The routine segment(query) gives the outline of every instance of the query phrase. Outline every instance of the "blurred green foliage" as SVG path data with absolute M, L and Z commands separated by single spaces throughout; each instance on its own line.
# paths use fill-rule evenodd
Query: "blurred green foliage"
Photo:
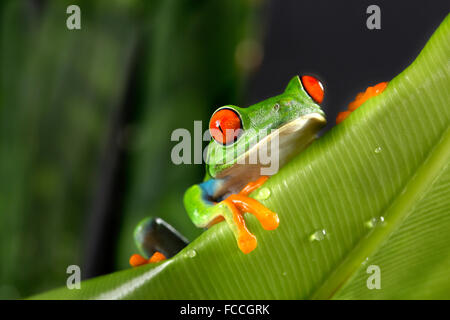
M 258 36 L 253 27 L 258 17 L 258 1 L 204 1 L 200 0 L 130 1 L 76 1 L 81 9 L 81 30 L 66 29 L 66 7 L 74 1 L 23 1 L 9 0 L 0 2 L 0 298 L 19 298 L 65 284 L 67 265 L 82 265 L 83 248 L 89 247 L 90 243 L 83 243 L 91 213 L 100 176 L 112 130 L 120 130 L 120 144 L 125 160 L 125 180 L 120 188 L 120 233 L 110 241 L 117 245 L 116 268 L 128 268 L 128 256 L 135 252 L 132 236 L 133 227 L 145 216 L 154 215 L 162 217 L 191 239 L 199 234 L 188 219 L 182 206 L 182 194 L 187 187 L 202 178 L 203 165 L 172 165 L 170 151 L 175 142 L 170 141 L 171 132 L 176 128 L 186 128 L 193 132 L 193 120 L 208 120 L 209 113 L 220 104 L 238 102 L 246 71 L 235 62 L 236 49 L 243 40 Z M 123 107 L 131 116 L 121 128 L 115 128 L 114 124 Z

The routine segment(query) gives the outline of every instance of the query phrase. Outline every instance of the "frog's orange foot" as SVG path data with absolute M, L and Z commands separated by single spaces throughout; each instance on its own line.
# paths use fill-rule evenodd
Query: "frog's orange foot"
M 344 120 L 355 110 L 371 97 L 374 97 L 382 93 L 385 89 L 388 83 L 389 82 L 382 82 L 372 87 L 368 87 L 365 92 L 362 92 L 358 94 L 355 98 L 355 100 L 351 102 L 348 106 L 348 110 L 339 113 L 336 119 L 336 123 L 338 124 Z
M 267 208 L 255 199 L 248 197 L 250 193 L 261 186 L 269 177 L 260 177 L 256 182 L 251 182 L 244 187 L 239 194 L 234 194 L 225 199 L 224 202 L 229 208 L 233 215 L 233 224 L 235 228 L 234 232 L 237 238 L 238 246 L 243 253 L 249 253 L 255 249 L 257 245 L 257 239 L 253 234 L 249 232 L 246 226 L 245 221 L 243 218 L 243 214 L 247 212 L 254 215 L 258 219 L 265 230 L 273 230 L 277 228 L 279 224 L 279 220 L 278 215 Z
M 142 265 L 159 262 L 165 260 L 166 260 L 166 258 L 163 254 L 159 252 L 155 252 L 152 256 L 151 258 L 147 259 L 142 256 L 139 254 L 134 254 L 130 257 L 129 262 L 132 267 L 136 267 Z

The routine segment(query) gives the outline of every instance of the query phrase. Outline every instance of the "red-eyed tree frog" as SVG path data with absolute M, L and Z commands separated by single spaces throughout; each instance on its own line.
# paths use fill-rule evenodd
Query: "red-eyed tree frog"
M 254 199 L 249 197 L 250 193 L 262 186 L 269 177 L 261 173 L 268 164 L 261 161 L 260 153 L 277 137 L 276 159 L 280 168 L 309 145 L 317 136 L 318 131 L 326 124 L 325 115 L 320 106 L 324 96 L 324 89 L 320 81 L 311 76 L 306 75 L 301 77 L 296 76 L 291 80 L 283 93 L 246 108 L 242 108 L 231 105 L 222 106 L 214 112 L 209 123 L 209 128 L 212 139 L 207 150 L 206 174 L 202 183 L 194 185 L 187 190 L 184 197 L 184 203 L 187 213 L 196 227 L 207 228 L 224 220 L 233 232 L 240 250 L 247 255 L 257 247 L 257 239 L 246 227 L 244 213 L 254 214 L 265 230 L 275 230 L 280 222 L 277 214 Z M 340 123 L 366 100 L 381 93 L 387 87 L 387 82 L 383 82 L 357 95 L 346 111 L 340 113 L 335 122 Z M 147 259 L 137 254 L 129 259 L 132 266 L 161 261 L 166 258 L 161 253 L 155 252 L 151 258 Z
M 257 239 L 246 227 L 244 213 L 254 214 L 265 230 L 275 230 L 279 224 L 279 216 L 264 206 L 258 201 L 249 197 L 250 193 L 260 187 L 268 178 L 263 169 L 268 169 L 273 163 L 264 163 L 262 155 L 272 148 L 267 146 L 277 137 L 276 157 L 271 157 L 271 161 L 277 161 L 276 167 L 280 168 L 315 139 L 317 132 L 326 124 L 325 115 L 319 105 L 323 101 L 324 92 L 322 84 L 312 76 L 294 77 L 283 93 L 246 108 L 240 108 L 229 104 L 214 111 L 209 123 L 210 132 L 213 139 L 208 146 L 207 157 L 206 175 L 203 182 L 188 189 L 184 198 L 185 207 L 191 219 L 196 226 L 204 228 L 225 220 L 235 236 L 239 249 L 247 255 L 257 247 Z M 267 175 L 276 174 L 276 169 Z
M 280 223 L 278 215 L 254 199 L 249 197 L 250 193 L 260 187 L 276 170 L 266 175 L 262 169 L 269 169 L 274 163 L 263 162 L 261 154 L 264 149 L 270 155 L 270 159 L 278 162 L 275 167 L 280 168 L 293 157 L 307 147 L 316 138 L 317 132 L 326 124 L 325 115 L 320 106 L 324 96 L 324 90 L 321 82 L 311 76 L 295 76 L 282 94 L 268 99 L 246 108 L 229 105 L 221 107 L 214 112 L 209 123 L 210 133 L 213 139 L 208 146 L 207 153 L 206 175 L 202 183 L 194 185 L 187 190 L 184 197 L 184 203 L 187 213 L 196 227 L 207 228 L 221 221 L 225 220 L 235 236 L 239 249 L 247 255 L 257 247 L 257 239 L 246 227 L 244 213 L 251 213 L 258 219 L 265 230 L 275 230 Z M 132 266 L 161 260 L 161 255 L 153 256 L 148 260 L 139 255 L 133 255 L 129 262 Z M 270 144 L 272 148 L 276 140 L 276 148 L 268 151 Z

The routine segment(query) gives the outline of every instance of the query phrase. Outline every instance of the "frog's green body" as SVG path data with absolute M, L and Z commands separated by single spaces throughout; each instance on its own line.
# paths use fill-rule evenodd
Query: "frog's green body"
M 277 169 L 281 167 L 294 156 L 300 152 L 316 138 L 316 134 L 325 123 L 324 114 L 320 107 L 308 94 L 302 84 L 300 79 L 297 75 L 289 83 L 284 93 L 246 108 L 241 108 L 233 106 L 226 106 L 218 109 L 228 108 L 240 115 L 243 131 L 232 145 L 224 145 L 214 140 L 208 145 L 207 156 L 206 176 L 203 182 L 189 188 L 184 197 L 184 204 L 188 214 L 195 225 L 199 227 L 207 227 L 223 218 L 231 228 L 238 240 L 239 247 L 246 253 L 256 248 L 256 238 L 251 248 L 243 249 L 242 241 L 254 241 L 247 237 L 247 240 L 242 239 L 243 226 L 236 222 L 238 216 L 231 203 L 223 200 L 232 195 L 239 194 L 240 190 L 250 182 L 257 180 L 260 176 L 275 174 L 276 170 L 268 174 L 264 174 L 264 169 L 268 170 L 273 164 L 267 165 L 259 155 L 262 149 L 269 146 L 277 135 L 279 141 L 276 152 L 278 156 L 278 164 L 274 167 Z M 241 208 L 246 209 L 247 197 L 241 198 L 239 204 L 235 196 L 232 201 Z M 277 224 L 268 224 L 266 229 L 276 228 Z
M 214 139 L 208 146 L 207 155 L 206 175 L 203 182 L 189 188 L 184 197 L 184 204 L 188 214 L 195 225 L 199 227 L 208 227 L 224 219 L 233 232 L 242 252 L 249 253 L 257 247 L 256 237 L 247 230 L 243 216 L 245 212 L 255 215 L 265 230 L 272 230 L 278 228 L 279 220 L 277 215 L 248 195 L 264 183 L 268 176 L 275 174 L 282 166 L 314 140 L 318 131 L 323 127 L 326 122 L 323 111 L 317 103 L 323 100 L 323 88 L 315 78 L 308 76 L 300 78 L 296 76 L 291 80 L 283 93 L 246 108 L 227 105 L 218 109 L 210 120 L 210 132 Z M 146 256 L 154 255 L 149 259 L 145 258 L 137 253 L 130 258 L 130 265 L 136 266 L 154 261 L 160 261 L 159 252 L 145 252 L 143 240 L 148 232 L 144 221 L 136 227 L 135 238 L 137 245 Z M 231 138 L 226 133 L 229 127 L 233 129 Z
M 265 230 L 272 230 L 278 228 L 279 220 L 277 215 L 248 195 L 264 183 L 268 176 L 275 174 L 283 165 L 315 139 L 317 133 L 326 123 L 323 112 L 316 101 L 320 103 L 323 98 L 323 88 L 315 78 L 308 76 L 300 78 L 296 76 L 291 80 L 283 93 L 246 108 L 241 108 L 229 105 L 219 108 L 213 115 L 210 122 L 210 132 L 214 139 L 208 146 L 206 173 L 204 181 L 189 188 L 184 197 L 184 204 L 188 214 L 195 225 L 199 227 L 208 227 L 224 219 L 233 232 L 242 252 L 249 253 L 257 247 L 256 237 L 247 230 L 243 216 L 245 212 L 255 215 Z M 149 260 L 136 253 L 130 259 L 130 265 L 135 266 L 160 260 L 158 253 L 144 251 L 146 235 L 149 232 L 145 220 L 135 230 L 135 240 L 144 255 L 152 256 Z M 233 128 L 231 139 L 224 133 L 228 130 L 227 126 Z

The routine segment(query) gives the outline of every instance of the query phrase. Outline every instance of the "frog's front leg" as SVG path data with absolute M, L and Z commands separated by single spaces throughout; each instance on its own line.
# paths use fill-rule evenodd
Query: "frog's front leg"
M 212 200 L 215 189 L 220 184 L 219 180 L 212 179 L 190 188 L 186 193 L 184 200 L 186 209 L 191 219 L 197 227 L 209 227 L 218 222 L 225 220 L 231 229 L 237 241 L 239 249 L 245 253 L 249 253 L 255 249 L 257 245 L 257 238 L 247 229 L 243 215 L 246 212 L 253 214 L 258 219 L 265 230 L 272 230 L 278 228 L 279 220 L 277 214 L 273 212 L 254 199 L 247 197 L 251 192 L 261 186 L 267 179 L 267 177 L 261 177 L 257 181 L 248 183 L 238 194 L 233 194 L 218 203 Z

